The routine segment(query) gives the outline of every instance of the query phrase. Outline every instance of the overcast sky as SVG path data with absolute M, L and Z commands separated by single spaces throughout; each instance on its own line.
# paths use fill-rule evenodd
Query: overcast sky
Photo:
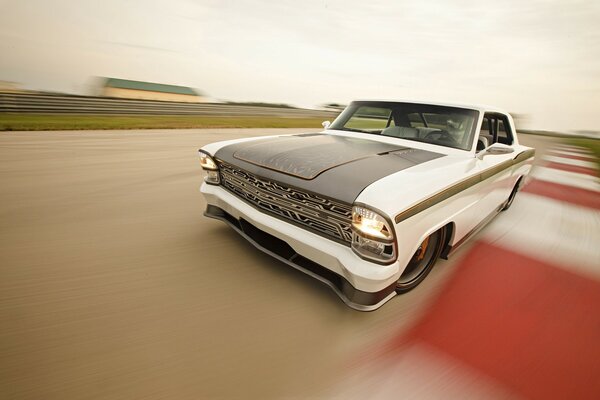
M 25 88 L 87 94 L 92 90 L 94 75 L 189 86 L 200 89 L 212 98 L 225 100 L 283 102 L 301 106 L 314 106 L 328 102 L 346 103 L 353 99 L 411 99 L 491 104 L 511 111 L 530 115 L 529 126 L 542 129 L 600 129 L 600 120 L 597 109 L 600 104 L 600 1 L 475 1 L 275 0 L 271 1 L 183 0 L 0 0 L 0 80 L 19 81 Z

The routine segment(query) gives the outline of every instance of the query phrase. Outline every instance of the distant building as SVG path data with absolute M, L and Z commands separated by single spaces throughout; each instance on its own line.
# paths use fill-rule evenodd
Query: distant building
M 101 96 L 118 98 L 152 100 L 182 102 L 207 102 L 206 98 L 193 89 L 188 87 L 155 83 L 129 80 L 113 78 L 106 78 L 101 89 Z

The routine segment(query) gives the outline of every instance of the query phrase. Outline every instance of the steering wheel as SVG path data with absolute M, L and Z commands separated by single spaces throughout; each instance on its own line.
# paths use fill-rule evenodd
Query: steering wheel
M 436 130 L 429 133 L 425 135 L 424 139 L 429 141 L 438 142 L 444 142 L 448 144 L 453 147 L 457 147 L 460 145 L 452 135 L 448 132 L 444 130 Z

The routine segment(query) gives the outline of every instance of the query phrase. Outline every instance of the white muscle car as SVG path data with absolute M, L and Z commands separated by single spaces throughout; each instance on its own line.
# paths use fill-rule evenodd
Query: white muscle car
M 377 309 L 397 294 L 411 290 L 425 278 L 439 257 L 446 258 L 499 212 L 508 208 L 532 165 L 535 150 L 519 144 L 511 115 L 495 108 L 406 102 L 357 101 L 351 103 L 323 132 L 252 138 L 212 143 L 199 150 L 202 167 L 206 174 L 201 190 L 207 201 L 206 216 L 224 221 L 259 249 L 329 285 L 347 305 L 362 312 Z

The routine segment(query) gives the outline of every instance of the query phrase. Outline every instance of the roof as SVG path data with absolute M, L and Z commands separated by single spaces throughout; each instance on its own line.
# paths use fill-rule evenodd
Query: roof
M 461 108 L 471 109 L 479 111 L 483 113 L 488 112 L 495 112 L 505 114 L 510 114 L 507 112 L 499 108 L 493 106 L 478 104 L 467 104 L 444 102 L 438 102 L 436 101 L 432 102 L 426 101 L 408 100 L 402 99 L 400 100 L 356 100 L 359 101 L 373 101 L 392 102 L 396 102 L 418 104 L 441 106 Z
M 111 87 L 116 88 L 149 91 L 168 93 L 187 95 L 198 96 L 198 93 L 193 89 L 188 87 L 155 83 L 122 79 L 114 78 L 106 78 L 105 87 Z

